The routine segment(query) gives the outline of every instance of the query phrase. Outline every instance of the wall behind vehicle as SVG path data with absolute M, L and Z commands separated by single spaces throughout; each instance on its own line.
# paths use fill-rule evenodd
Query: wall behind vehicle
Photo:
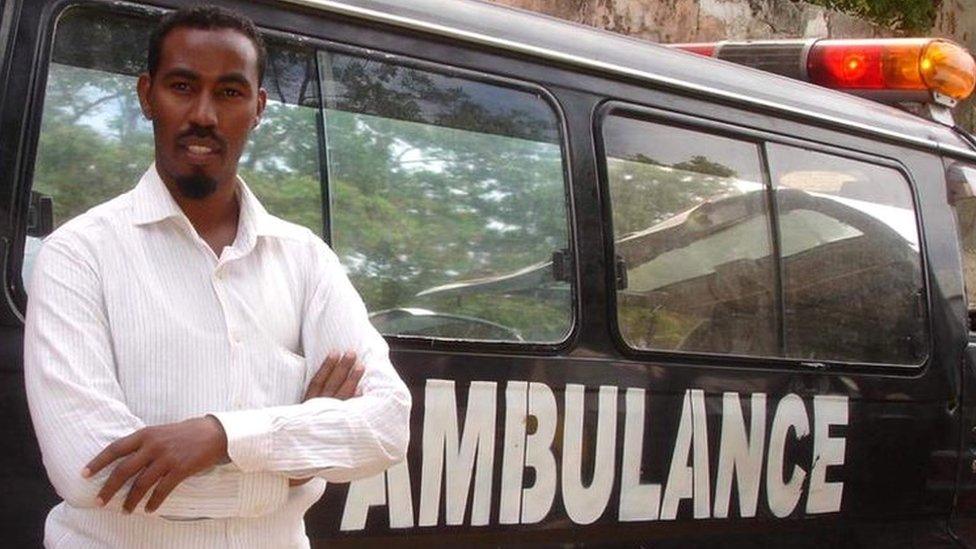
M 933 31 L 933 35 L 949 37 L 964 45 L 972 52 L 976 51 L 976 0 L 942 0 L 938 7 L 938 14 Z M 976 132 L 976 100 L 970 98 L 956 109 L 957 113 L 956 119 L 960 124 L 971 132 Z
M 853 38 L 897 36 L 905 33 L 844 13 L 808 3 L 789 0 L 677 0 L 665 2 L 658 0 L 569 0 L 558 2 L 547 0 L 489 0 L 493 3 L 525 9 L 639 38 L 663 43 L 698 42 L 730 40 L 812 37 Z M 976 0 L 939 0 L 935 22 L 930 32 L 914 33 L 950 38 L 964 45 L 971 51 L 976 51 Z M 976 100 L 971 99 L 956 108 L 956 120 L 971 132 L 976 131 Z
M 596 0 L 574 0 L 554 3 L 549 0 L 489 0 L 495 3 L 539 12 L 557 17 L 656 42 L 669 43 L 745 39 L 814 37 L 887 36 L 892 31 L 848 15 L 809 4 L 790 0 L 680 0 L 665 2 L 654 0 L 618 0 L 611 2 Z

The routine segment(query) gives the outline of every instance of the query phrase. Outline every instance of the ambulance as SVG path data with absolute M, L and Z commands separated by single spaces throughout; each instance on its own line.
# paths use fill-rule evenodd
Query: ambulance
M 314 547 L 489 545 L 708 547 L 935 547 L 976 545 L 976 141 L 953 117 L 976 85 L 976 64 L 965 48 L 945 39 L 800 40 L 660 46 L 476 0 L 219 0 L 255 20 L 268 42 L 268 110 L 241 161 L 241 174 L 271 213 L 312 229 L 335 249 L 391 348 L 393 362 L 413 394 L 408 459 L 375 477 L 331 486 L 305 517 Z M 132 187 L 152 160 L 152 130 L 139 111 L 134 82 L 145 67 L 147 36 L 158 18 L 190 0 L 0 0 L 0 277 L 0 420 L 2 426 L 0 526 L 5 547 L 39 546 L 45 514 L 59 499 L 45 477 L 24 397 L 22 349 L 25 284 L 41 239 L 68 219 Z

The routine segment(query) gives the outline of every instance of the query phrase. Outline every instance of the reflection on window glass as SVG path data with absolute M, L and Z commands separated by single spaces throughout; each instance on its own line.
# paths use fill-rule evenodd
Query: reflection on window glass
M 603 129 L 616 254 L 626 273 L 626 286 L 617 291 L 618 325 L 625 342 L 638 349 L 765 355 L 777 355 L 774 272 L 765 187 L 762 181 L 758 150 L 756 144 L 644 121 L 614 116 L 608 119 Z
M 906 180 L 896 170 L 826 154 L 779 145 L 769 145 L 770 168 L 775 188 L 781 238 L 785 317 L 785 356 L 792 358 L 902 364 L 918 364 L 925 355 L 926 349 L 923 285 L 918 236 L 911 192 Z
M 570 329 L 572 316 L 570 284 L 554 279 L 551 258 L 554 252 L 568 247 L 566 192 L 557 118 L 545 100 L 533 94 L 383 61 L 333 53 L 320 53 L 328 150 L 333 244 L 372 313 L 373 322 L 382 333 L 467 340 L 551 342 L 562 340 Z
M 976 324 L 973 323 L 974 311 L 976 311 L 976 198 L 968 198 L 954 202 L 957 221 L 957 232 L 962 253 L 963 272 L 964 276 L 968 306 L 970 313 L 970 331 L 976 329 Z M 976 170 L 976 167 L 967 166 L 968 168 Z
M 59 19 L 48 77 L 32 190 L 53 198 L 54 227 L 100 203 L 131 189 L 153 160 L 152 125 L 143 118 L 135 91 L 137 75 L 145 70 L 147 39 L 155 19 L 92 8 L 71 8 Z M 314 52 L 269 41 L 269 63 L 263 84 L 269 94 L 268 107 L 241 160 L 240 174 L 271 213 L 308 227 L 320 234 L 323 226 L 317 138 L 318 90 Z M 32 235 L 25 244 L 24 279 L 28 275 L 42 235 Z

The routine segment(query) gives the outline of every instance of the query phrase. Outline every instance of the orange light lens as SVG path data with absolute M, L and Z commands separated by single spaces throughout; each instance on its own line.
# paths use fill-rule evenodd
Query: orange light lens
M 808 73 L 812 82 L 832 88 L 858 90 L 929 90 L 959 100 L 967 98 L 976 86 L 976 63 L 965 49 L 951 42 L 943 40 L 912 38 L 908 39 L 823 40 L 816 42 L 812 48 L 808 60 Z
M 920 73 L 927 87 L 932 90 L 957 100 L 961 100 L 967 98 L 976 86 L 976 62 L 970 54 L 963 48 L 953 43 L 941 40 L 936 40 L 929 43 L 923 52 L 919 65 Z

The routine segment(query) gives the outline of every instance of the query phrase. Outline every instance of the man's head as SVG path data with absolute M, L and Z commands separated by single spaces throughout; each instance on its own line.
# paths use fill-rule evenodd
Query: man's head
M 147 72 L 139 77 L 138 91 L 143 113 L 153 122 L 157 169 L 165 180 L 173 181 L 185 198 L 205 198 L 219 185 L 231 182 L 236 175 L 238 162 L 250 131 L 257 125 L 266 103 L 266 92 L 259 87 L 266 63 L 266 52 L 263 41 L 250 20 L 221 8 L 202 6 L 177 11 L 164 17 L 150 37 Z

